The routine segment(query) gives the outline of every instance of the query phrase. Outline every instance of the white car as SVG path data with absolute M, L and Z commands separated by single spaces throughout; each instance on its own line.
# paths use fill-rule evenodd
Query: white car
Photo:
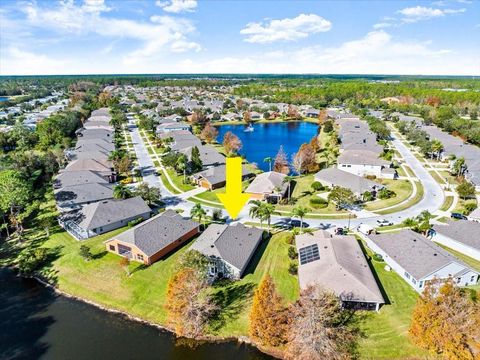
M 380 227 L 393 225 L 393 222 L 390 221 L 385 219 L 380 219 L 382 220 L 377 220 L 377 225 L 380 226 Z

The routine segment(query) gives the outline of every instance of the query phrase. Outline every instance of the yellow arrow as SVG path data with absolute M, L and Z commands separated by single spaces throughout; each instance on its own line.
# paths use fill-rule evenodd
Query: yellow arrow
M 232 219 L 236 218 L 243 207 L 250 197 L 251 196 L 242 192 L 242 159 L 239 157 L 226 158 L 226 192 L 217 194 L 217 196 L 222 203 Z

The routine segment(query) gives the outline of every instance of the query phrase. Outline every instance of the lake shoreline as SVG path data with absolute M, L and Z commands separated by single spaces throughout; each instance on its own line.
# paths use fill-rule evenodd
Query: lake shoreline
M 130 321 L 153 327 L 159 330 L 173 334 L 177 339 L 178 337 L 174 330 L 166 326 L 131 314 L 127 312 L 102 305 L 93 300 L 77 296 L 64 291 L 39 275 L 31 275 L 29 276 L 21 274 L 16 266 L 0 266 L 0 268 L 5 268 L 14 272 L 15 276 L 27 279 L 33 279 L 41 285 L 48 289 L 52 290 L 56 294 L 64 297 L 70 299 L 84 303 L 106 312 L 120 315 Z M 197 338 L 186 338 L 188 339 L 200 342 L 218 343 L 227 342 L 235 342 L 252 346 L 256 348 L 263 353 L 278 359 L 282 359 L 282 353 L 266 349 L 262 347 L 247 336 L 239 336 L 223 337 L 210 335 Z
M 304 118 L 299 120 L 295 119 L 287 118 L 289 119 L 280 119 L 276 118 L 278 119 L 266 120 L 268 119 L 262 119 L 257 121 L 253 121 L 251 122 L 253 125 L 258 124 L 267 124 L 296 122 L 298 123 L 305 122 L 309 123 L 318 124 L 318 119 L 312 118 Z M 222 121 L 212 122 L 211 125 L 214 126 L 218 127 L 226 125 L 247 125 L 246 121 L 240 120 L 237 120 L 233 121 Z

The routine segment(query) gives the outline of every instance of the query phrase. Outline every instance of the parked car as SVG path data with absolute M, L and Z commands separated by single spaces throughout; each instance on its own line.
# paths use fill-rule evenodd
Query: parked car
M 301 225 L 301 223 L 303 227 L 304 228 L 308 228 L 309 226 L 309 224 L 304 221 L 303 220 L 303 224 L 301 222 L 300 220 L 291 220 L 290 222 L 291 228 L 296 227 L 300 227 Z
M 467 220 L 467 217 L 464 215 L 460 213 L 451 213 L 451 218 L 461 220 Z
M 393 225 L 393 222 L 390 221 L 386 219 L 381 219 L 377 220 L 377 225 L 380 227 Z
M 337 227 L 335 230 L 335 235 L 346 235 L 348 232 L 349 231 L 345 228 L 341 227 Z

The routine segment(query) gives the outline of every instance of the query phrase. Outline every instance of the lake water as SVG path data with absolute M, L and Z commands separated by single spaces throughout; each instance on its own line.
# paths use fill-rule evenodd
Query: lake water
M 226 132 L 230 131 L 239 137 L 243 145 L 240 154 L 244 155 L 249 162 L 256 163 L 259 168 L 265 171 L 269 171 L 269 164 L 262 161 L 268 157 L 274 158 L 282 144 L 290 162 L 292 154 L 296 153 L 302 144 L 309 141 L 317 132 L 318 125 L 306 122 L 283 122 L 281 123 L 261 123 L 253 125 L 255 131 L 251 132 L 244 132 L 245 125 L 223 125 L 218 127 L 218 133 L 217 141 L 221 143 Z
M 194 343 L 196 347 L 179 345 L 171 333 L 127 319 L 118 314 L 109 313 L 87 304 L 58 295 L 33 280 L 16 277 L 12 271 L 0 267 L 0 356 L 1 360 L 12 359 L 104 359 L 145 359 L 150 358 L 170 360 L 214 360 L 218 359 L 239 360 L 272 359 L 253 347 L 232 342 L 218 343 Z
M 8 100 L 9 98 L 8 97 L 0 96 L 0 102 L 3 102 Z

